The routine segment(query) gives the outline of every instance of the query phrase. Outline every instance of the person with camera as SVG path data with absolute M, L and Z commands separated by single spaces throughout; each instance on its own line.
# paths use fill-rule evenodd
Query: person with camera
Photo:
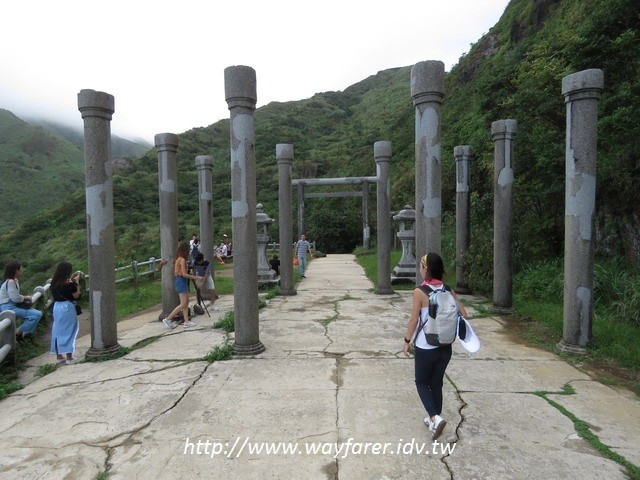
M 82 312 L 76 302 L 82 293 L 79 284 L 79 273 L 72 274 L 72 263 L 62 261 L 58 264 L 51 281 L 50 291 L 54 301 L 53 308 L 53 323 L 51 335 L 51 345 L 50 350 L 51 354 L 56 354 L 58 363 L 69 365 L 76 363 L 80 360 L 74 356 L 76 338 L 79 331 L 78 315 Z
M 21 319 L 22 323 L 16 329 L 16 342 L 22 342 L 31 338 L 42 316 L 42 312 L 36 309 L 32 308 L 32 297 L 21 295 L 19 281 L 24 272 L 24 268 L 21 262 L 17 261 L 11 261 L 6 265 L 4 275 L 4 281 L 0 287 L 0 311 L 12 310 L 15 314 L 16 320 Z

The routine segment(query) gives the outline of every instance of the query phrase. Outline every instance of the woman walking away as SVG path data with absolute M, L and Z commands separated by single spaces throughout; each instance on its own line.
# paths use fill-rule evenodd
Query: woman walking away
M 80 360 L 73 356 L 75 349 L 75 343 L 79 330 L 78 314 L 76 300 L 81 296 L 81 290 L 78 283 L 79 277 L 78 273 L 72 275 L 72 265 L 68 262 L 60 262 L 57 266 L 51 281 L 50 291 L 54 300 L 53 311 L 53 324 L 52 328 L 50 354 L 56 354 L 58 363 L 73 364 Z
M 22 319 L 22 324 L 16 328 L 16 342 L 22 342 L 33 335 L 42 316 L 42 312 L 36 309 L 19 305 L 23 302 L 31 302 L 32 296 L 25 296 L 20 293 L 19 279 L 23 276 L 24 268 L 21 262 L 17 261 L 11 261 L 6 265 L 4 275 L 4 280 L 0 288 L 0 311 L 12 310 L 15 314 L 16 319 Z
M 424 325 L 428 321 L 429 313 L 429 295 L 420 288 L 416 288 L 413 293 L 413 304 L 404 339 L 403 353 L 408 357 L 412 337 L 415 343 L 415 382 L 419 396 L 428 415 L 424 420 L 430 431 L 434 440 L 438 438 L 446 425 L 446 421 L 441 417 L 443 400 L 442 391 L 444 375 L 452 354 L 452 345 L 434 346 L 427 343 L 426 334 L 421 331 L 420 325 Z M 443 260 L 437 253 L 429 253 L 421 258 L 420 265 L 420 272 L 424 280 L 421 285 L 430 287 L 434 289 L 445 289 L 451 292 L 455 299 L 458 310 L 465 318 L 468 314 L 452 290 L 442 282 L 444 271 Z
M 197 281 L 201 278 L 188 273 L 187 264 L 190 252 L 189 244 L 184 242 L 179 242 L 176 257 L 174 261 L 175 288 L 179 296 L 180 303 L 163 321 L 167 328 L 172 329 L 178 325 L 172 320 L 181 310 L 183 314 L 183 328 L 186 328 L 197 325 L 189 320 L 189 311 L 188 306 L 189 302 L 188 283 L 190 278 Z

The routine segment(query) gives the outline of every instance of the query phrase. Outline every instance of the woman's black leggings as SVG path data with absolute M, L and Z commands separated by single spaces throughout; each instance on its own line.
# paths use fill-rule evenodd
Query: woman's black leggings
M 452 356 L 452 347 L 449 345 L 431 349 L 427 349 L 415 348 L 415 381 L 419 396 L 429 416 L 439 415 L 442 411 L 442 394 L 443 380 L 446 368 Z

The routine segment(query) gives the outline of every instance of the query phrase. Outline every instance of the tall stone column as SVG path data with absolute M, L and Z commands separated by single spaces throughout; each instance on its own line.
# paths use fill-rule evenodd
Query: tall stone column
M 306 234 L 305 230 L 304 211 L 304 192 L 305 186 L 303 182 L 298 182 L 297 187 L 298 223 L 298 234 L 297 238 L 300 238 L 301 234 Z
M 454 147 L 454 155 L 456 162 L 456 284 L 455 291 L 462 294 L 467 294 L 471 292 L 466 279 L 467 271 L 467 259 L 470 247 L 470 161 L 473 155 L 473 148 L 469 145 L 463 145 Z
M 199 197 L 200 250 L 211 264 L 211 274 L 215 280 L 214 241 L 214 236 L 212 194 L 212 181 L 213 157 L 208 155 L 195 156 L 195 161 L 198 173 Z M 200 292 L 203 298 L 209 298 L 209 290 L 204 289 Z
M 363 236 L 363 250 L 370 250 L 370 237 L 369 214 L 369 183 L 365 180 L 361 183 L 362 193 L 362 214 Z
M 162 311 L 158 319 L 166 318 L 179 303 L 179 298 L 174 285 L 174 270 L 173 261 L 177 252 L 178 238 L 177 174 L 176 155 L 179 143 L 178 135 L 170 133 L 155 134 L 154 141 L 158 158 L 159 209 L 160 221 L 160 237 L 161 257 L 169 262 L 163 266 L 161 278 L 162 284 Z
M 289 144 L 276 144 L 276 156 L 279 174 L 279 223 L 280 262 L 280 294 L 284 296 L 289 296 L 296 295 L 297 292 L 294 287 L 293 276 L 293 253 L 292 249 L 293 241 L 293 230 L 291 196 L 292 194 L 291 182 L 294 153 L 293 145 Z
M 512 119 L 493 121 L 491 128 L 492 139 L 494 143 L 495 171 L 494 176 L 494 238 L 493 267 L 494 271 L 493 286 L 493 304 L 492 309 L 497 313 L 508 314 L 512 312 L 513 303 L 512 292 L 512 229 L 513 207 L 514 155 L 514 141 L 517 130 L 517 121 Z
M 110 122 L 115 109 L 113 95 L 93 90 L 85 89 L 78 93 L 78 107 L 84 122 L 84 145 L 88 261 L 90 279 L 89 295 L 90 305 L 91 345 L 86 354 L 87 357 L 98 357 L 110 354 L 118 350 L 115 296 L 115 255 L 112 164 Z
M 256 176 L 254 113 L 257 100 L 255 70 L 247 66 L 231 66 L 224 70 L 225 96 L 230 113 L 232 227 L 234 246 L 234 310 L 235 330 L 234 353 L 241 355 L 252 355 L 261 353 L 266 349 L 259 339 L 258 288 L 257 268 Z
M 592 336 L 593 302 L 593 275 L 594 267 L 596 176 L 598 101 L 604 87 L 603 71 L 598 69 L 589 69 L 566 76 L 562 82 L 562 92 L 566 105 L 566 155 L 565 233 L 564 276 L 563 337 L 558 346 L 563 350 L 575 353 L 586 353 L 585 347 Z
M 440 112 L 444 94 L 444 64 L 440 61 L 423 61 L 414 65 L 411 72 L 411 93 L 415 111 L 415 145 L 416 167 L 415 181 L 416 217 L 415 231 L 416 243 L 416 260 L 430 252 L 441 253 L 441 135 Z M 420 262 L 416 261 L 416 280 L 421 283 Z
M 390 264 L 391 250 L 391 243 L 390 232 L 391 228 L 390 215 L 390 197 L 391 193 L 390 174 L 390 167 L 392 151 L 392 144 L 388 141 L 379 141 L 374 143 L 374 156 L 376 164 L 377 175 L 377 266 L 378 272 L 376 294 L 392 294 L 394 291 L 391 286 L 391 268 Z

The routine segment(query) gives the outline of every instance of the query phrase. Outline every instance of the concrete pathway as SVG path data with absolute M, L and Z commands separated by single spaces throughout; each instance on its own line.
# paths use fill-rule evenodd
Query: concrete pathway
M 501 319 L 474 314 L 472 321 L 483 345 L 478 353 L 469 355 L 456 343 L 444 390 L 444 418 L 449 422 L 439 442 L 434 445 L 423 423 L 424 411 L 413 384 L 413 360 L 402 357 L 402 340 L 411 302 L 411 292 L 405 290 L 389 296 L 377 296 L 352 255 L 332 255 L 309 263 L 308 278 L 300 282 L 297 296 L 276 298 L 260 311 L 260 338 L 267 350 L 256 358 L 240 358 L 210 363 L 202 357 L 226 341 L 224 332 L 210 328 L 219 317 L 232 308 L 232 295 L 219 299 L 220 312 L 196 317 L 197 328 L 169 332 L 152 312 L 119 324 L 120 344 L 129 347 L 144 339 L 156 339 L 121 358 L 100 363 L 83 363 L 58 368 L 0 402 L 0 479 L 92 479 L 107 471 L 109 479 L 219 478 L 224 479 L 294 478 L 299 479 L 486 479 L 627 478 L 623 466 L 605 457 L 579 436 L 573 422 L 560 408 L 582 420 L 604 445 L 636 466 L 640 464 L 640 402 L 637 397 L 606 387 L 552 354 L 512 342 L 504 332 Z M 463 297 L 470 310 L 477 313 L 481 298 Z M 80 354 L 89 348 L 89 336 L 79 340 Z M 31 376 L 36 365 L 54 361 L 45 355 L 25 374 Z

